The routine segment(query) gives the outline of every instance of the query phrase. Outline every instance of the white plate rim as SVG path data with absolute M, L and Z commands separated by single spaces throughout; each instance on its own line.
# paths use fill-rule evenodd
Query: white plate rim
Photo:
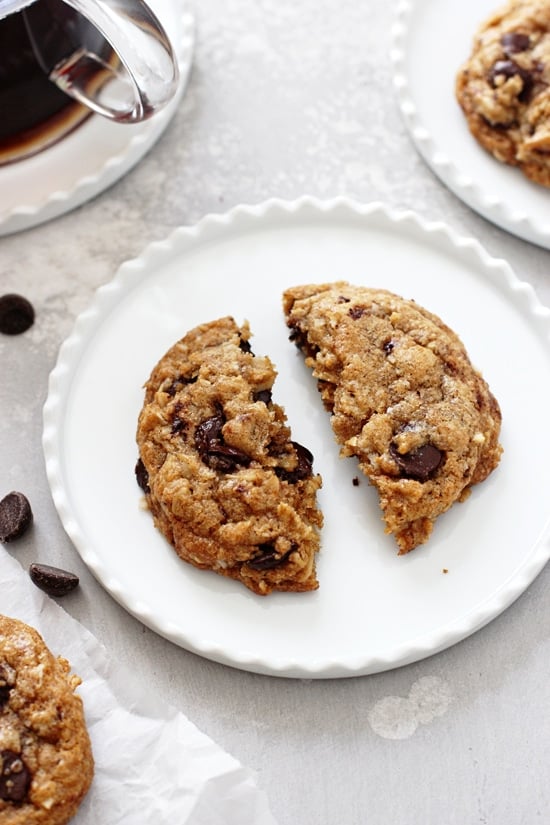
M 480 215 L 501 228 L 522 239 L 548 249 L 550 245 L 550 230 L 533 215 L 513 211 L 494 191 L 488 192 L 468 175 L 463 172 L 456 160 L 449 157 L 444 148 L 440 146 L 421 118 L 409 82 L 406 67 L 409 45 L 410 21 L 418 5 L 418 0 L 398 0 L 391 30 L 390 58 L 393 68 L 393 84 L 402 118 L 416 148 L 423 159 L 444 184 L 461 200 Z
M 179 15 L 181 29 L 176 45 L 180 76 L 175 97 L 164 109 L 148 120 L 131 128 L 126 146 L 106 158 L 93 174 L 83 168 L 81 174 L 75 178 L 72 186 L 61 189 L 53 187 L 47 196 L 35 202 L 29 201 L 20 203 L 0 213 L 0 237 L 26 230 L 58 217 L 85 203 L 112 185 L 135 166 L 160 137 L 171 121 L 184 94 L 190 77 L 195 41 L 195 19 L 185 0 Z M 88 122 L 102 123 L 103 119 L 98 115 L 93 115 L 66 138 L 75 141 L 83 139 Z M 49 152 L 57 150 L 58 143 L 40 153 L 41 157 L 47 158 Z M 24 174 L 24 160 L 20 165 L 22 170 L 20 174 Z M 3 169 L 0 165 L 0 181 Z M 113 125 L 107 122 L 108 129 Z
M 86 538 L 72 512 L 66 491 L 61 462 L 63 434 L 62 422 L 70 389 L 70 381 L 87 346 L 88 339 L 101 323 L 105 313 L 116 306 L 139 273 L 170 259 L 175 247 L 181 251 L 220 233 L 234 232 L 276 218 L 309 214 L 329 215 L 343 212 L 360 219 L 379 216 L 396 225 L 405 224 L 423 235 L 431 235 L 462 255 L 471 256 L 498 276 L 538 327 L 545 340 L 550 344 L 550 310 L 542 305 L 531 286 L 519 280 L 507 262 L 490 256 L 477 240 L 459 235 L 443 221 L 426 221 L 411 210 L 395 210 L 381 202 L 361 203 L 342 196 L 323 201 L 306 195 L 293 201 L 272 198 L 258 205 L 239 205 L 225 213 L 205 215 L 196 225 L 176 228 L 165 240 L 150 243 L 139 256 L 122 264 L 111 281 L 98 289 L 90 305 L 77 318 L 72 331 L 60 347 L 57 362 L 49 377 L 47 398 L 43 408 L 43 427 L 42 442 L 47 476 L 53 500 L 64 529 L 84 562 L 108 593 L 132 615 L 160 635 L 184 648 L 213 661 L 257 673 L 295 678 L 340 678 L 375 673 L 418 661 L 460 642 L 498 616 L 516 600 L 534 580 L 550 558 L 550 519 L 545 523 L 535 544 L 523 559 L 519 570 L 481 605 L 476 613 L 468 613 L 427 638 L 417 639 L 393 649 L 384 656 L 355 655 L 338 661 L 319 659 L 306 665 L 296 660 L 271 658 L 267 655 L 245 650 L 228 652 L 211 639 L 190 638 L 179 628 L 151 614 L 147 606 L 132 597 L 121 582 L 111 576 Z

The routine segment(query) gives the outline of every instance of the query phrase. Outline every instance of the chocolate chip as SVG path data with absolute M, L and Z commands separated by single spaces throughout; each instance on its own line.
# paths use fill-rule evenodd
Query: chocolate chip
M 261 390 L 253 394 L 253 398 L 255 402 L 262 402 L 267 405 L 271 402 L 272 398 L 272 393 L 270 389 L 264 389 L 266 390 Z
M 489 79 L 493 86 L 496 87 L 496 78 L 500 76 L 509 79 L 515 76 L 519 76 L 522 81 L 523 87 L 518 96 L 518 100 L 522 102 L 526 102 L 534 86 L 534 79 L 532 73 L 518 65 L 515 61 L 510 59 L 496 61 L 492 67 L 489 74 Z
M 501 38 L 501 43 L 506 54 L 509 55 L 519 53 L 527 50 L 530 45 L 530 39 L 528 35 L 516 32 L 510 32 L 504 34 Z
M 31 327 L 34 322 L 35 314 L 33 306 L 27 299 L 20 295 L 13 293 L 0 296 L 0 332 L 9 335 L 16 335 L 24 332 Z
M 77 587 L 79 583 L 79 579 L 77 575 L 73 573 L 59 568 L 37 563 L 32 563 L 29 568 L 29 573 L 32 581 L 37 587 L 51 596 L 55 596 L 60 597 L 66 595 Z
M 392 352 L 395 346 L 395 344 L 393 340 L 389 340 L 383 345 L 383 349 L 385 354 L 388 355 Z
M 239 347 L 243 353 L 252 353 L 251 345 L 250 345 L 249 341 L 241 338 L 239 343 Z
M 188 422 L 182 419 L 176 414 L 175 414 L 172 420 L 171 429 L 171 433 L 175 435 L 180 434 L 185 431 L 189 427 Z
M 251 460 L 250 456 L 224 442 L 222 432 L 225 419 L 221 411 L 215 415 L 203 421 L 195 429 L 195 445 L 203 462 L 212 469 L 222 472 L 232 472 L 240 466 L 248 466 Z
M 309 450 L 297 442 L 293 441 L 292 444 L 295 450 L 297 458 L 297 465 L 293 470 L 289 471 L 281 467 L 275 468 L 275 473 L 279 478 L 292 484 L 310 477 L 312 473 L 313 455 Z
M 0 708 L 7 703 L 12 686 L 11 681 L 9 678 L 8 671 L 4 665 L 0 664 Z
M 356 306 L 353 307 L 349 309 L 349 313 L 350 317 L 354 320 L 356 320 L 362 317 L 365 312 L 366 311 L 364 307 Z
M 136 480 L 140 488 L 147 494 L 150 492 L 149 481 L 149 475 L 147 470 L 141 458 L 138 458 L 135 467 L 135 472 Z
M 443 459 L 443 453 L 437 448 L 430 444 L 425 444 L 408 453 L 401 454 L 394 445 L 390 445 L 390 453 L 398 465 L 403 475 L 406 477 L 420 481 L 426 481 L 437 469 Z
M 0 502 L 0 542 L 6 543 L 21 537 L 28 528 L 32 522 L 33 516 L 30 504 L 27 498 L 20 492 L 13 491 L 6 495 Z
M 295 548 L 294 544 L 289 551 L 282 555 L 278 555 L 274 546 L 270 544 L 263 544 L 258 547 L 259 554 L 247 562 L 248 566 L 255 570 L 260 571 L 272 569 L 281 565 L 286 561 Z
M 198 376 L 198 375 L 184 376 L 180 376 L 172 381 L 172 383 L 164 390 L 169 396 L 173 397 L 183 386 L 195 383 L 197 380 Z
M 353 487 L 354 486 L 359 486 L 359 479 L 358 477 L 354 477 L 352 480 Z
M 25 800 L 31 781 L 31 774 L 21 756 L 21 755 L 7 749 L 0 751 L 0 800 L 19 803 Z

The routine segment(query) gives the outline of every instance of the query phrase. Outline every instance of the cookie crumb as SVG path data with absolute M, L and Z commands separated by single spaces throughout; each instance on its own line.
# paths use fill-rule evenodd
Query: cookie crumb
M 449 572 L 448 568 L 443 568 L 442 571 L 443 574 L 447 574 Z

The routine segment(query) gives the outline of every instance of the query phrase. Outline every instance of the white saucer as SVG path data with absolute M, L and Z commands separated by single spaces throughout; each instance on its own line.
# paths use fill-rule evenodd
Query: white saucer
M 502 164 L 481 148 L 470 133 L 454 94 L 455 75 L 470 53 L 475 31 L 498 5 L 497 0 L 462 0 L 459 6 L 451 0 L 401 0 L 398 5 L 396 22 L 393 28 L 393 46 L 391 54 L 394 67 L 394 81 L 404 122 L 418 151 L 433 171 L 454 194 L 483 217 L 514 235 L 548 249 L 550 245 L 550 190 L 529 181 L 518 169 Z
M 410 212 L 398 214 L 378 204 L 362 205 L 341 199 L 325 202 L 305 198 L 289 203 L 273 200 L 254 207 L 241 207 L 178 230 L 121 267 L 113 280 L 98 291 L 60 350 L 44 411 L 43 445 L 52 496 L 66 530 L 86 564 L 111 595 L 143 623 L 179 645 L 218 662 L 261 673 L 310 678 L 342 677 L 376 672 L 421 659 L 465 638 L 502 612 L 524 591 L 550 557 L 550 443 L 536 435 L 545 432 L 550 386 L 545 379 L 550 365 L 550 311 L 541 306 L 530 286 L 519 281 L 504 261 L 493 259 L 474 241 L 456 236 L 444 223 L 427 224 Z M 143 401 L 143 384 L 160 355 L 191 327 L 226 314 L 251 321 L 253 351 L 270 355 L 279 370 L 273 398 L 284 405 L 296 440 L 310 448 L 324 481 L 319 499 L 325 518 L 317 570 L 321 588 L 312 594 L 274 593 L 264 598 L 247 591 L 240 583 L 184 564 L 153 525 L 152 516 L 141 507 L 142 493 L 134 478 L 136 421 Z M 502 407 L 504 456 L 498 471 L 439 519 L 428 544 L 401 558 L 392 539 L 384 533 L 375 491 L 364 479 L 355 485 L 356 463 L 341 459 L 314 382 L 289 339 L 282 312 L 281 292 L 292 284 L 333 279 L 384 287 L 417 300 L 447 321 L 463 339 L 476 366 L 482 369 Z
M 134 125 L 120 125 L 94 115 L 60 142 L 30 158 L 0 167 L 0 237 L 32 227 L 63 214 L 82 204 L 110 186 L 134 166 L 154 144 L 168 125 L 182 98 L 189 79 L 194 43 L 194 19 L 185 2 L 174 3 L 169 0 L 151 0 L 150 4 L 169 33 L 177 51 L 180 71 L 180 82 L 175 97 L 168 106 L 148 121 Z

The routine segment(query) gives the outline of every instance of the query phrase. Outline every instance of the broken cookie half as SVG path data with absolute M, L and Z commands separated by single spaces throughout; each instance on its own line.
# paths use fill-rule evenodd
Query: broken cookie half
M 313 473 L 311 452 L 293 440 L 283 408 L 271 399 L 276 372 L 270 360 L 252 353 L 248 323 L 240 327 L 229 316 L 198 326 L 186 334 L 159 361 L 146 384 L 144 404 L 139 417 L 137 435 L 140 456 L 135 471 L 156 524 L 182 559 L 197 567 L 239 580 L 253 592 L 264 595 L 272 591 L 309 591 L 318 588 L 315 567 L 322 516 L 316 504 L 316 494 L 321 485 L 321 477 Z
M 306 364 L 312 369 L 343 456 L 356 456 L 361 469 L 378 491 L 386 532 L 393 534 L 403 555 L 429 538 L 435 519 L 454 503 L 465 498 L 471 486 L 484 480 L 498 465 L 502 449 L 499 443 L 501 416 L 499 406 L 482 376 L 472 365 L 462 341 L 441 319 L 412 301 L 387 291 L 338 282 L 326 284 L 297 286 L 284 292 L 283 304 L 290 337 L 306 357 Z

